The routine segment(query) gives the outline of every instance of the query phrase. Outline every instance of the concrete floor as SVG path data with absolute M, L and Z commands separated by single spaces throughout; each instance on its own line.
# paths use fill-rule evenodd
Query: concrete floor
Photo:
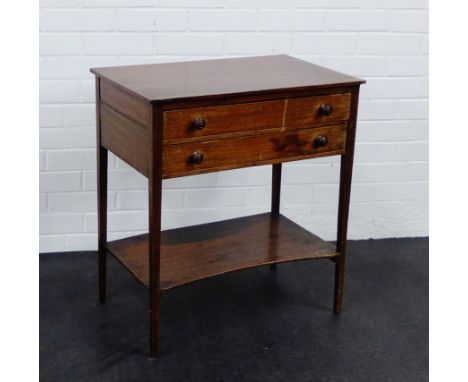
M 314 260 L 278 265 L 276 272 L 264 267 L 224 275 L 177 288 L 164 294 L 161 309 L 160 357 L 155 361 L 147 358 L 148 321 L 147 316 L 147 291 L 113 259 L 109 260 L 108 280 L 109 292 L 108 301 L 104 306 L 97 302 L 96 252 L 40 254 L 40 381 L 252 381 L 413 382 L 428 381 L 428 238 L 355 241 L 349 242 L 344 308 L 341 316 L 333 316 L 332 309 L 334 264 L 327 260 Z

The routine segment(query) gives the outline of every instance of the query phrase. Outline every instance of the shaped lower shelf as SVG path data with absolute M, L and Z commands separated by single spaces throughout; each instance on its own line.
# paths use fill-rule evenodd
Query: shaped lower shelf
M 161 234 L 160 274 L 160 289 L 164 290 L 195 281 L 233 271 L 269 264 L 316 258 L 330 258 L 338 255 L 335 246 L 323 240 L 283 216 L 266 213 L 251 216 L 164 231 Z M 106 245 L 108 249 L 143 285 L 149 286 L 148 234 L 144 234 L 110 242 Z

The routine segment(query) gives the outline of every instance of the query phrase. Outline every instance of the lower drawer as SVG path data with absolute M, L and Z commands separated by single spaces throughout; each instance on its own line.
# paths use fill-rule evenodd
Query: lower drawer
M 276 133 L 267 133 L 251 136 L 190 143 L 168 145 L 164 146 L 163 159 L 163 177 L 167 178 L 190 174 L 194 174 L 250 166 L 257 164 L 264 164 L 303 159 L 326 155 L 335 155 L 344 153 L 346 140 L 346 124 Z
M 339 152 L 343 152 L 345 148 L 346 138 L 346 124 L 293 131 L 286 131 L 282 133 L 267 135 L 263 137 L 258 136 L 253 144 L 254 150 L 254 160 L 258 162 L 269 161 L 280 159 L 294 160 L 299 159 L 305 159 L 302 157 L 309 157 L 327 155 L 335 155 Z
M 179 144 L 167 145 L 163 147 L 163 177 L 166 178 L 212 171 L 216 169 L 241 167 L 241 163 L 250 163 L 252 156 L 252 149 L 248 143 L 251 138 L 247 137 L 241 137 L 237 138 L 221 139 L 218 140 Z

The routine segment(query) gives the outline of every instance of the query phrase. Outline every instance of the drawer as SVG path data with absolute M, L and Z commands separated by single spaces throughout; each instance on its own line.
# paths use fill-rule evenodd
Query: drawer
M 263 133 L 255 135 L 206 141 L 167 145 L 164 146 L 163 159 L 163 176 L 167 178 L 184 174 L 197 173 L 249 166 L 249 165 L 262 164 L 301 159 L 317 156 L 342 154 L 345 150 L 346 136 L 346 124 L 277 133 Z
M 252 158 L 252 149 L 251 145 L 252 137 L 242 137 L 185 143 L 181 144 L 165 145 L 163 149 L 163 177 L 177 176 L 184 173 L 198 173 L 208 169 L 221 168 L 229 168 L 242 167 L 242 163 L 250 163 Z
M 191 140 L 201 137 L 223 134 L 246 132 L 251 132 L 274 129 L 281 129 L 283 122 L 285 100 L 270 101 L 228 105 L 203 107 L 187 109 L 183 109 L 164 112 L 164 142 Z
M 259 162 L 268 161 L 285 158 L 289 160 L 300 159 L 304 157 L 309 157 L 325 155 L 334 155 L 343 153 L 345 149 L 346 139 L 346 123 L 338 125 L 291 131 L 286 131 L 279 134 L 270 134 L 262 136 L 258 136 L 255 143 L 255 154 L 254 159 Z
M 349 119 L 350 115 L 351 93 L 345 93 L 343 94 L 324 95 L 322 96 L 304 97 L 288 99 L 286 104 L 285 129 L 292 129 L 309 128 L 315 126 L 328 125 L 345 121 Z

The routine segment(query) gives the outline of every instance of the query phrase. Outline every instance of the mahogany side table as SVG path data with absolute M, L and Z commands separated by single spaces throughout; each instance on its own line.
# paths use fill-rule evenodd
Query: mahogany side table
M 150 356 L 157 356 L 160 292 L 188 283 L 232 271 L 269 264 L 273 267 L 278 263 L 296 260 L 328 258 L 335 262 L 334 313 L 340 313 L 342 304 L 348 219 L 359 90 L 365 81 L 287 56 L 264 56 L 258 57 L 100 68 L 90 69 L 96 78 L 98 226 L 99 268 L 99 298 L 102 303 L 106 298 L 106 257 L 109 252 L 142 283 L 149 288 L 150 326 Z M 253 166 L 270 164 L 272 168 L 271 212 L 201 225 L 161 231 L 162 179 Z M 337 240 L 336 246 L 321 239 L 280 214 L 281 163 L 331 155 L 341 155 Z M 148 178 L 149 202 L 149 233 L 107 242 L 107 208 L 108 150 Z

